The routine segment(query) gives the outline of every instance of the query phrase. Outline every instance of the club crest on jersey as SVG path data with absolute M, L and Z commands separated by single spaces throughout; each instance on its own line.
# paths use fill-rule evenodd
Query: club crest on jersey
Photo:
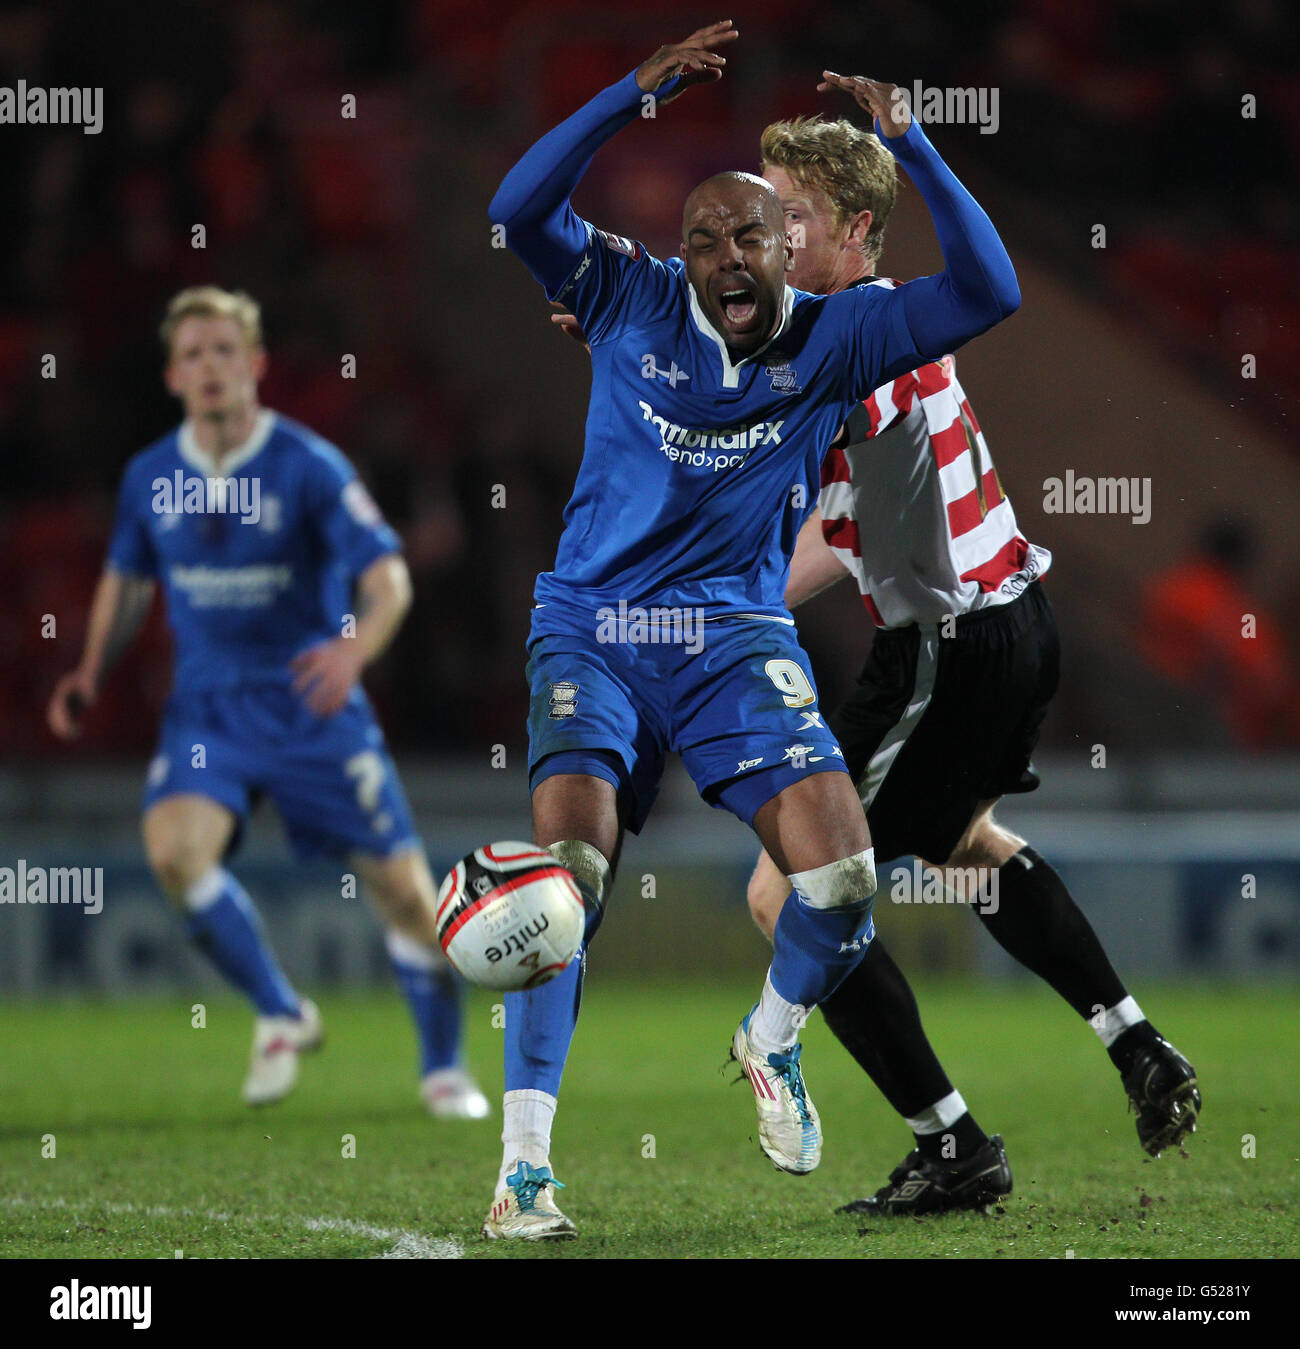
M 640 245 L 626 238 L 601 230 L 597 229 L 596 232 L 610 250 L 624 255 L 633 261 L 638 260 L 641 254 Z
M 765 373 L 770 376 L 772 392 L 786 394 L 796 394 L 802 391 L 798 381 L 797 373 L 788 362 L 780 361 L 771 363 L 765 366 Z
M 549 719 L 561 719 L 574 716 L 576 712 L 576 700 L 579 686 L 571 681 L 558 681 L 551 684 L 550 708 Z

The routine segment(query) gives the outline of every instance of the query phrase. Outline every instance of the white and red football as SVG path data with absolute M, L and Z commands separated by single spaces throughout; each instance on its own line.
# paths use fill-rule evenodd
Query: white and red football
M 482 846 L 460 861 L 445 878 L 437 898 L 437 928 L 440 945 L 453 966 L 471 983 L 500 991 L 520 991 L 538 987 L 561 973 L 579 953 L 583 939 L 586 910 L 573 875 L 549 852 L 532 844 L 506 841 Z

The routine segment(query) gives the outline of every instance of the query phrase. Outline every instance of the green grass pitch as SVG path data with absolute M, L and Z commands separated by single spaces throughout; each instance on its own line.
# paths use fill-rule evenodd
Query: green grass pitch
M 661 1257 L 914 1258 L 1280 1257 L 1300 1253 L 1300 1076 L 1294 1070 L 1300 991 L 1183 986 L 1140 989 L 1145 1011 L 1197 1064 L 1205 1100 L 1202 1123 L 1183 1155 L 1143 1158 L 1118 1080 L 1094 1035 L 1043 988 L 949 983 L 918 990 L 928 1029 L 955 1082 L 986 1129 L 1005 1135 L 1017 1185 L 1000 1212 L 885 1223 L 834 1215 L 834 1206 L 875 1189 L 908 1148 L 909 1135 L 816 1018 L 805 1034 L 806 1081 L 823 1117 L 827 1148 L 821 1168 L 806 1179 L 777 1174 L 757 1150 L 750 1091 L 722 1069 L 730 1037 L 754 990 L 739 984 L 632 985 L 592 975 L 556 1124 L 553 1164 L 564 1182 L 560 1204 L 579 1226 L 579 1241 L 541 1248 L 483 1242 L 477 1235 L 495 1181 L 500 1123 L 434 1123 L 416 1101 L 413 1039 L 397 994 L 321 996 L 328 1044 L 304 1064 L 300 1089 L 283 1104 L 253 1113 L 237 1099 L 251 1022 L 242 1004 L 213 1000 L 204 1030 L 191 1028 L 190 1002 L 1 1004 L 0 1153 L 4 1168 L 0 1252 L 4 1257 L 423 1257 L 534 1259 Z M 500 1097 L 500 1042 L 491 995 L 476 990 L 466 1004 L 471 1063 L 490 1096 Z

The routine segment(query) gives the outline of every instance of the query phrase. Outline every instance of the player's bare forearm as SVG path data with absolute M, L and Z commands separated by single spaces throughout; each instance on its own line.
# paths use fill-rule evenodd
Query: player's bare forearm
M 108 568 L 101 576 L 95 592 L 88 623 L 86 640 L 80 666 L 99 686 L 134 640 L 150 611 L 156 586 L 152 579 L 130 575 Z
M 79 665 L 60 679 L 56 685 L 47 708 L 47 722 L 52 732 L 61 739 L 70 740 L 80 734 L 82 714 L 95 702 L 104 679 L 139 631 L 151 607 L 155 586 L 153 580 L 121 573 L 109 567 L 101 576 L 92 603 L 84 649 Z
M 379 657 L 388 647 L 410 608 L 413 597 L 413 588 L 408 568 L 403 558 L 396 554 L 389 554 L 370 564 L 356 582 L 357 622 L 352 640 L 356 643 L 362 666 L 367 665 Z
M 793 609 L 850 574 L 826 542 L 822 530 L 822 518 L 819 510 L 814 510 L 803 526 L 797 539 L 784 599 L 788 608 Z

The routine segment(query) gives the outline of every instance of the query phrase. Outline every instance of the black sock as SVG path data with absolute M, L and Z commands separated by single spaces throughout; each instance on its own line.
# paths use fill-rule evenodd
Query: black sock
M 861 962 L 820 1007 L 828 1026 L 898 1113 L 905 1118 L 914 1118 L 954 1091 L 925 1034 L 913 992 L 879 938 L 874 939 Z M 955 1129 L 960 1155 L 979 1147 L 986 1137 L 967 1112 L 960 1130 Z M 942 1146 L 943 1134 L 930 1135 Z
M 935 1161 L 957 1161 L 965 1159 L 980 1148 L 987 1140 L 987 1136 L 967 1111 L 951 1125 L 937 1133 L 923 1134 L 914 1134 L 917 1149 L 925 1159 Z
M 987 906 L 974 906 L 987 930 L 1010 955 L 1049 984 L 1082 1018 L 1091 1019 L 1098 1008 L 1111 1009 L 1128 995 L 1090 925 L 1052 866 L 1027 845 L 999 868 L 996 912 L 986 911 Z
M 1148 1020 L 1143 1021 L 1125 1029 L 1120 1035 L 1107 1049 L 1107 1053 L 1122 1075 L 1127 1074 L 1138 1054 L 1161 1038 L 1156 1030 Z

